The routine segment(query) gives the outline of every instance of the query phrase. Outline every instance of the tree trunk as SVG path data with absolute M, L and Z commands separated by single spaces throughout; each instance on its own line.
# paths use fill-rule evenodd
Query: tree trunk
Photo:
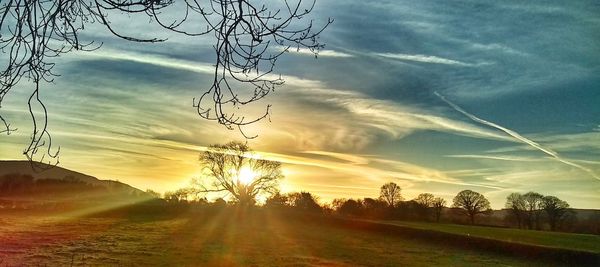
M 549 217 L 549 221 L 550 229 L 551 231 L 555 231 L 556 227 L 556 221 L 555 219 L 551 217 L 550 219 Z

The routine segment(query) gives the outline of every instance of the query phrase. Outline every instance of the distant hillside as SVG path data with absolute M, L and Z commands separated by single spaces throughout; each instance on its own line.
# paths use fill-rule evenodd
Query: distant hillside
M 29 161 L 0 161 L 0 176 L 17 173 L 24 175 L 30 175 L 37 179 L 61 179 L 67 177 L 72 177 L 83 182 L 94 185 L 103 185 L 107 187 L 115 186 L 118 187 L 128 187 L 132 192 L 136 191 L 142 193 L 144 192 L 121 182 L 110 180 L 101 180 L 95 177 L 63 168 L 59 166 L 51 166 L 43 164 L 41 165 L 49 167 L 47 170 L 33 170 Z M 42 163 L 34 163 L 38 165 Z
M 595 209 L 582 209 L 572 208 L 571 210 L 573 211 L 576 218 L 581 220 L 590 218 L 597 215 L 600 211 Z M 503 209 L 499 210 L 493 210 L 490 215 L 491 217 L 500 218 L 498 219 L 504 218 L 510 214 L 510 210 L 506 209 Z
M 101 202 L 137 202 L 137 201 L 151 198 L 148 194 L 138 189 L 123 183 L 111 180 L 101 180 L 94 177 L 70 170 L 57 166 L 48 169 L 44 171 L 37 171 L 32 168 L 29 162 L 25 161 L 0 161 L 0 200 L 5 202 L 9 201 L 22 203 L 26 202 L 30 203 L 47 202 L 65 202 L 81 204 L 91 204 Z

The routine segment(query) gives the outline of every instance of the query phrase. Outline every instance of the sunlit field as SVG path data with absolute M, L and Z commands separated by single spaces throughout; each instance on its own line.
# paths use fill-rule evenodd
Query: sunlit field
M 442 266 L 554 266 L 600 267 L 600 0 L 552 1 L 287 0 L 53 0 L 0 0 L 0 267 L 151 266 Z
M 110 216 L 80 218 L 15 214 L 4 214 L 0 220 L 0 266 L 32 265 L 49 266 L 145 266 L 149 265 L 180 266 L 359 266 L 517 266 L 545 265 L 543 261 L 534 261 L 482 251 L 457 248 L 389 234 L 359 231 L 296 216 L 283 216 L 267 211 L 242 213 L 230 210 L 213 213 L 190 213 L 165 217 L 131 216 L 127 218 Z

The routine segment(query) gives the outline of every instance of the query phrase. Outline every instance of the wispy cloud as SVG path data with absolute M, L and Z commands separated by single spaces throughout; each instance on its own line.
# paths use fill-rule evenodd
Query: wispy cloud
M 545 133 L 541 134 L 532 134 L 533 138 L 545 144 L 549 147 L 556 151 L 557 150 L 564 152 L 582 154 L 580 153 L 595 154 L 600 154 L 600 134 L 594 131 L 586 132 L 566 134 L 549 134 Z M 487 151 L 490 153 L 502 153 L 513 152 L 532 151 L 537 149 L 530 146 L 519 145 L 517 146 L 511 146 L 492 149 Z
M 428 130 L 447 132 L 479 138 L 506 141 L 513 141 L 513 140 L 490 130 L 467 123 L 450 119 L 415 106 L 401 105 L 392 101 L 371 98 L 361 93 L 330 89 L 312 88 L 305 88 L 292 92 L 300 98 L 316 104 L 312 106 L 324 106 L 337 108 L 337 114 L 323 114 L 319 116 L 332 116 L 332 121 L 337 121 L 339 126 L 353 125 L 364 130 L 369 129 L 380 134 L 381 132 L 389 134 L 394 138 L 401 138 L 415 131 Z M 326 127 L 320 130 L 327 130 Z
M 507 155 L 447 155 L 444 157 L 457 158 L 461 158 L 482 159 L 496 160 L 509 161 L 530 162 L 546 161 L 544 159 L 526 157 L 522 157 Z
M 499 125 L 480 118 L 472 114 L 467 112 L 452 102 L 448 100 L 442 95 L 435 91 L 435 93 L 438 97 L 449 105 L 455 110 L 461 113 L 466 116 L 472 120 L 485 125 L 495 128 L 504 132 L 515 139 L 532 147 L 548 155 L 552 158 L 558 161 L 571 166 L 579 169 L 591 175 L 594 179 L 600 180 L 600 176 L 596 174 L 593 170 L 579 164 L 573 162 L 561 156 L 556 152 L 551 149 L 545 147 L 536 142 L 531 140 L 512 130 Z
M 369 163 L 371 161 L 367 158 L 362 156 L 356 155 L 326 151 L 304 151 L 303 153 L 311 154 L 316 155 L 321 155 L 326 156 L 345 161 L 351 164 L 364 165 Z
M 489 130 L 466 123 L 457 121 L 416 108 L 396 103 L 392 101 L 374 99 L 358 92 L 329 89 L 322 81 L 304 79 L 290 75 L 282 76 L 294 90 L 289 92 L 313 103 L 317 106 L 333 107 L 346 111 L 348 116 L 340 117 L 344 120 L 337 125 L 337 129 L 329 127 L 321 128 L 326 131 L 335 130 L 338 134 L 328 134 L 328 138 L 322 141 L 335 144 L 336 136 L 340 137 L 340 144 L 344 146 L 347 144 L 341 140 L 355 140 L 351 142 L 359 148 L 366 145 L 382 131 L 389 134 L 394 138 L 400 138 L 415 131 L 424 130 L 434 130 L 444 132 L 448 132 L 480 138 L 508 141 L 513 140 Z M 154 54 L 145 54 L 116 50 L 104 50 L 98 53 L 85 53 L 86 56 L 105 58 L 117 60 L 125 60 L 145 64 L 206 74 L 211 74 L 214 70 L 208 63 L 196 62 L 171 58 Z M 314 135 L 314 124 L 304 132 Z M 423 59 L 445 62 L 437 57 L 428 58 Z M 297 117 L 297 114 L 282 114 L 289 118 Z M 320 139 L 313 136 L 308 138 L 313 143 Z M 319 145 L 306 148 L 313 149 L 320 149 L 324 146 Z M 312 111 L 301 106 L 304 113 Z M 335 117 L 340 121 L 339 112 Z M 278 100 L 283 104 L 284 99 Z M 298 134 L 303 131 L 294 131 Z M 351 133 L 356 136 L 351 138 Z
M 535 190 L 545 194 L 563 194 L 572 206 L 598 208 L 598 197 L 589 197 L 600 190 L 600 185 L 579 167 L 600 174 L 600 126 L 597 119 L 598 57 L 589 57 L 598 51 L 593 33 L 600 20 L 588 2 L 573 4 L 491 3 L 483 10 L 478 6 L 425 1 L 403 1 L 411 4 L 400 4 L 396 1 L 368 1 L 350 0 L 342 5 L 335 1 L 321 1 L 319 14 L 337 18 L 320 37 L 328 48 L 320 51 L 318 61 L 309 50 L 291 48 L 277 65 L 275 79 L 280 72 L 287 83 L 250 110 L 254 113 L 268 104 L 272 105 L 272 119 L 249 126 L 246 131 L 260 136 L 247 142 L 256 150 L 273 153 L 263 156 L 283 162 L 289 190 L 305 190 L 333 198 L 375 196 L 381 183 L 393 181 L 401 185 L 406 196 L 426 191 L 450 198 L 462 189 L 471 188 L 485 194 L 495 207 L 501 207 L 509 191 Z M 50 112 L 49 122 L 57 144 L 61 145 L 63 166 L 104 178 L 117 178 L 143 189 L 174 190 L 199 173 L 198 155 L 209 145 L 243 138 L 235 131 L 228 131 L 218 124 L 199 119 L 191 103 L 192 98 L 209 85 L 214 69 L 214 36 L 194 38 L 138 29 L 151 29 L 146 21 L 116 17 L 116 23 L 129 23 L 125 33 L 141 37 L 158 34 L 169 39 L 166 43 L 142 45 L 120 40 L 100 25 L 90 25 L 81 37 L 105 43 L 101 50 L 89 53 L 74 52 L 57 60 L 57 71 L 62 75 L 55 84 L 44 85 L 44 96 Z M 10 136 L 0 135 L 0 158 L 21 158 L 22 145 L 28 142 L 31 121 L 21 103 L 26 103 L 31 84 L 24 80 L 3 102 L 2 112 L 20 130 Z M 449 114 L 430 93 L 436 90 L 483 105 L 494 103 L 495 107 L 485 108 L 492 122 L 461 118 L 464 113 Z M 513 114 L 523 103 L 531 111 L 528 124 Z M 518 132 L 492 125 L 494 117 L 502 117 L 507 125 L 521 125 Z M 520 101 L 522 93 L 534 101 Z M 281 52 L 282 47 L 273 46 L 272 53 Z M 508 24 L 514 17 L 525 18 Z M 558 159 L 579 165 L 573 166 Z
M 480 168 L 476 169 L 462 169 L 456 170 L 446 171 L 447 174 L 451 176 L 460 178 L 469 177 L 475 177 L 475 178 L 488 176 L 489 175 L 494 174 L 498 172 L 498 170 L 494 168 Z
M 427 63 L 437 64 L 452 65 L 471 67 L 481 65 L 485 63 L 474 64 L 451 59 L 434 56 L 417 54 L 411 55 L 412 54 L 392 53 L 376 53 L 376 55 L 387 58 L 405 61 L 409 61 Z
M 121 50 L 109 49 L 103 49 L 90 53 L 86 52 L 78 54 L 80 55 L 93 58 L 103 58 L 115 60 L 122 60 L 153 65 L 158 66 L 182 70 L 201 73 L 209 74 L 214 72 L 214 67 L 207 63 L 201 63 L 167 57 L 162 55 L 142 53 Z
M 262 157 L 266 159 L 278 161 L 289 164 L 304 166 L 309 166 L 323 168 L 353 176 L 360 174 L 359 178 L 374 182 L 379 185 L 391 179 L 397 179 L 407 181 L 414 183 L 432 182 L 436 183 L 488 188 L 495 189 L 501 189 L 501 186 L 472 182 L 466 182 L 447 175 L 445 172 L 413 164 L 401 161 L 376 158 L 368 158 L 369 161 L 384 163 L 385 165 L 380 167 L 376 167 L 371 165 L 358 165 L 323 159 L 319 159 L 308 156 L 298 156 L 268 152 L 259 152 Z M 352 154 L 332 153 L 324 153 L 327 154 L 334 154 L 339 158 L 352 158 L 361 157 Z
M 272 125 L 264 137 L 271 141 L 261 141 L 280 153 L 260 153 L 267 158 L 293 165 L 319 168 L 367 183 L 380 184 L 390 179 L 395 179 L 409 183 L 435 183 L 470 186 L 497 187 L 475 183 L 467 183 L 449 176 L 441 171 L 399 161 L 388 161 L 384 167 L 371 165 L 372 158 L 358 154 L 335 152 L 343 148 L 362 149 L 384 132 L 395 138 L 400 138 L 409 133 L 422 130 L 434 130 L 490 139 L 501 140 L 506 138 L 479 127 L 427 113 L 417 107 L 403 106 L 387 100 L 378 100 L 357 92 L 329 89 L 320 81 L 304 80 L 297 77 L 288 76 L 292 81 L 288 91 L 294 98 L 297 106 L 288 106 L 284 114 L 279 113 L 274 119 L 285 117 L 286 121 Z M 157 160 L 168 159 L 185 172 L 174 177 L 171 181 L 193 172 L 194 168 L 178 161 L 185 157 L 196 154 L 207 149 L 202 144 L 218 133 L 217 127 L 206 127 L 206 123 L 184 127 L 178 124 L 184 112 L 180 109 L 164 109 L 156 103 L 140 104 L 139 121 L 128 121 L 131 111 L 127 109 L 131 103 L 111 107 L 118 116 L 113 116 L 106 128 L 89 128 L 94 125 L 105 125 L 105 121 L 97 121 L 90 117 L 68 112 L 57 117 L 61 122 L 85 126 L 84 131 L 56 132 L 57 137 L 70 140 L 70 144 L 87 151 L 84 140 L 93 140 L 107 151 L 104 156 L 112 156 L 114 160 L 95 160 L 113 163 L 116 159 L 130 165 L 140 167 L 138 171 L 100 172 L 100 176 L 107 173 L 113 177 L 117 174 L 122 177 L 142 177 L 148 172 L 140 171 L 149 159 L 148 155 L 162 155 Z M 98 54 L 89 54 L 91 59 L 97 58 L 115 60 L 122 60 L 197 73 L 212 73 L 209 64 L 173 59 L 159 55 L 112 50 L 106 50 Z M 322 136 L 322 140 L 299 153 L 280 152 L 291 146 L 281 147 L 281 143 L 292 144 L 288 139 L 269 139 L 269 135 L 279 132 L 301 144 L 290 150 L 304 148 L 304 140 L 314 140 L 313 136 Z M 154 84 L 139 83 L 136 87 L 144 87 L 148 94 L 158 91 Z M 275 100 L 281 104 L 289 95 L 278 94 Z M 306 121 L 308 115 L 320 116 L 320 120 Z M 168 170 L 153 168 L 166 177 Z M 116 133 L 108 125 L 120 125 Z M 235 139 L 235 133 L 226 134 L 227 139 Z M 320 112 L 323 108 L 327 110 L 338 110 L 343 112 Z M 144 155 L 126 152 L 143 150 Z M 192 119 L 193 115 L 186 115 L 183 121 Z M 162 97 L 143 101 L 161 101 Z M 337 150 L 325 150 L 333 144 Z M 73 116 L 83 118 L 72 122 Z M 336 125 L 331 126 L 330 121 L 336 121 Z M 159 152 L 167 148 L 169 153 Z M 122 160 L 128 156 L 127 162 Z M 308 134 L 306 138 L 300 136 Z
M 480 50 L 498 52 L 516 55 L 519 56 L 530 56 L 529 54 L 516 50 L 506 45 L 496 43 L 488 44 L 474 43 L 470 43 L 471 47 L 475 49 Z
M 317 52 L 318 57 L 328 57 L 343 58 L 347 58 L 354 57 L 354 55 L 347 53 L 334 50 L 322 49 Z M 290 53 L 309 56 L 315 56 L 315 53 L 309 49 L 305 48 L 298 48 L 290 47 L 288 50 L 289 54 Z M 276 47 L 281 51 L 286 48 L 284 47 L 278 46 L 280 47 Z
M 556 134 L 552 135 L 546 134 L 542 134 L 536 135 L 537 139 L 546 143 L 554 149 L 562 151 L 579 152 L 585 151 L 590 152 L 600 151 L 600 134 L 594 130 L 590 132 L 585 132 L 565 134 Z
M 112 49 L 104 49 L 93 52 L 95 53 L 80 53 L 77 55 L 92 58 L 102 58 L 114 60 L 122 60 L 168 68 L 187 71 L 204 74 L 213 74 L 215 70 L 212 63 L 184 60 L 157 54 L 143 53 Z M 281 78 L 285 80 L 287 84 L 310 87 L 322 86 L 322 84 L 318 81 L 300 78 L 300 77 L 289 75 L 283 75 L 270 74 L 262 76 L 271 79 L 277 79 Z M 256 75 L 261 75 L 261 73 L 257 73 Z

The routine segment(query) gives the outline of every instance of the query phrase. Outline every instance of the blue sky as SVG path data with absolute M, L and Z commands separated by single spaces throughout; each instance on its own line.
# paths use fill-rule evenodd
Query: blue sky
M 292 51 L 278 61 L 276 72 L 282 74 L 287 81 L 266 99 L 248 109 L 250 114 L 270 103 L 273 107 L 272 119 L 247 127 L 248 133 L 260 135 L 248 143 L 265 157 L 283 161 L 287 178 L 282 183 L 283 190 L 308 190 L 320 196 L 324 202 L 337 197 L 376 197 L 382 183 L 392 181 L 400 184 L 408 200 L 425 191 L 450 199 L 461 189 L 471 189 L 487 195 L 494 208 L 501 208 L 508 193 L 534 191 L 563 198 L 576 208 L 600 208 L 600 54 L 600 6 L 593 1 L 566 2 L 562 1 L 328 1 L 320 0 L 312 15 L 319 24 L 330 16 L 336 20 L 322 35 L 320 40 L 327 44 L 317 59 L 304 51 Z M 61 145 L 61 162 L 63 166 L 103 178 L 118 179 L 140 188 L 164 191 L 186 185 L 190 178 L 199 174 L 198 153 L 211 144 L 244 139 L 239 133 L 197 117 L 191 101 L 209 87 L 214 54 L 210 37 L 188 38 L 165 34 L 170 39 L 162 44 L 133 44 L 112 37 L 105 29 L 90 26 L 84 34 L 85 39 L 105 42 L 100 51 L 72 53 L 57 60 L 60 77 L 51 85 L 45 85 L 42 93 L 50 111 L 50 126 L 56 142 Z M 0 159 L 20 159 L 29 135 L 30 122 L 23 105 L 33 86 L 25 81 L 8 94 L 0 112 L 20 130 L 9 136 L 0 136 Z M 128 19 L 126 32 L 145 36 L 154 31 L 144 20 Z

